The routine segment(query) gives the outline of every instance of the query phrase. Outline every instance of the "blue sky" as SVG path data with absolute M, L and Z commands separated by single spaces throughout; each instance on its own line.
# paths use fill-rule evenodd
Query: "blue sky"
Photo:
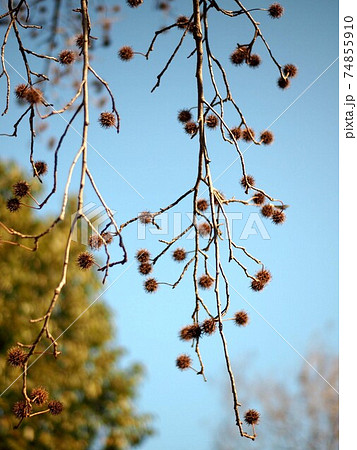
M 300 72 L 288 90 L 282 91 L 275 86 L 279 74 L 260 42 L 255 49 L 263 61 L 259 70 L 231 66 L 229 56 L 238 42 L 247 42 L 251 38 L 252 28 L 243 17 L 229 19 L 210 14 L 211 47 L 226 67 L 233 93 L 250 126 L 258 132 L 270 125 L 275 137 L 274 145 L 268 147 L 243 145 L 248 172 L 254 175 L 258 185 L 290 205 L 287 222 L 281 228 L 264 221 L 270 239 L 265 240 L 258 234 L 241 242 L 249 251 L 264 261 L 273 274 L 273 282 L 261 293 L 252 292 L 246 279 L 236 266 L 228 269 L 232 291 L 232 313 L 243 308 L 250 313 L 251 323 L 245 330 L 226 325 L 231 358 L 239 368 L 247 354 L 257 372 L 277 373 L 285 379 L 296 371 L 303 361 L 284 339 L 304 355 L 316 333 L 323 332 L 330 347 L 337 352 L 338 290 L 338 136 L 337 127 L 338 75 L 336 59 L 338 55 L 338 2 L 289 0 L 282 3 L 286 10 L 281 20 L 272 20 L 263 12 L 255 12 L 263 32 L 279 63 L 296 63 Z M 172 21 L 154 10 L 150 1 L 134 11 L 124 6 L 119 20 L 113 30 L 113 46 L 96 51 L 93 65 L 113 88 L 121 118 L 121 134 L 101 130 L 97 122 L 98 110 L 92 107 L 89 143 L 111 164 L 111 168 L 92 148 L 89 153 L 89 165 L 108 204 L 116 211 L 116 219 L 121 223 L 145 209 L 153 211 L 170 203 L 194 184 L 198 146 L 197 139 L 189 140 L 176 119 L 177 110 L 195 105 L 194 59 L 185 59 L 193 48 L 193 41 L 188 39 L 162 81 L 160 88 L 150 95 L 157 76 L 181 36 L 176 29 L 160 36 L 148 61 L 138 55 L 129 63 L 123 63 L 116 56 L 117 49 L 124 45 L 132 45 L 135 51 L 145 52 L 155 30 Z M 135 263 L 130 266 L 137 248 L 148 247 L 154 255 L 162 246 L 148 229 L 146 241 L 137 240 L 137 229 L 135 225 L 123 234 L 131 262 L 125 267 L 114 268 L 107 283 L 111 283 L 122 273 L 121 277 L 105 294 L 105 299 L 114 312 L 119 343 L 127 349 L 127 361 L 140 361 L 146 366 L 146 379 L 142 386 L 139 402 L 142 409 L 154 413 L 157 435 L 141 446 L 145 450 L 194 448 L 206 450 L 212 441 L 212 430 L 223 415 L 221 379 L 225 376 L 221 345 L 217 335 L 204 339 L 201 344 L 208 383 L 191 372 L 180 373 L 175 367 L 175 357 L 182 352 L 193 353 L 188 344 L 179 341 L 177 334 L 181 327 L 189 323 L 194 301 L 190 275 L 173 291 L 164 285 L 153 296 L 145 293 Z M 220 140 L 218 132 L 208 132 L 208 146 L 212 161 L 211 167 L 216 187 L 228 196 L 245 197 L 239 182 L 241 176 L 240 165 L 232 148 Z M 18 141 L 2 139 L 2 155 L 19 161 L 26 168 L 28 139 L 24 128 Z M 155 275 L 159 280 L 172 282 L 180 274 L 180 267 L 168 256 L 155 266 Z M 73 132 L 65 144 L 61 163 L 65 174 L 69 162 L 78 145 L 78 136 Z M 254 207 L 231 206 L 230 212 L 243 212 L 243 218 L 233 229 L 235 240 L 239 239 L 250 212 L 257 212 Z M 46 139 L 40 136 L 37 145 L 38 159 L 51 160 L 51 153 L 46 147 Z M 190 0 L 182 0 L 173 15 L 190 14 Z M 2 119 L 1 133 L 10 128 L 14 115 Z M 232 127 L 240 122 L 233 112 L 227 112 L 227 120 Z M 48 208 L 55 212 L 60 204 L 58 195 Z M 174 212 L 190 212 L 190 200 Z M 55 130 L 62 129 L 64 121 L 53 119 Z M 15 68 L 21 67 L 15 56 L 9 55 Z M 21 80 L 15 72 L 10 71 L 16 85 Z M 88 190 L 86 202 L 97 201 Z M 220 3 L 229 9 L 234 3 L 227 0 Z M 263 1 L 253 5 L 267 7 L 271 3 Z M 280 337 L 267 323 L 271 324 L 284 338 Z M 158 238 L 170 240 L 171 234 Z M 168 219 L 172 232 L 172 214 Z M 193 242 L 184 242 L 188 249 Z

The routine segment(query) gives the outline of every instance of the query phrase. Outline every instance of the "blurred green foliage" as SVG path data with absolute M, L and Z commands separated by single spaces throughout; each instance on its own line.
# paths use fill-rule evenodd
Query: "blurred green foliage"
M 42 415 L 24 421 L 19 430 L 12 430 L 18 421 L 11 413 L 12 404 L 22 399 L 21 391 L 22 383 L 21 376 L 0 398 L 0 449 L 12 450 L 34 448 L 40 450 L 56 449 L 77 450 L 93 448 L 98 449 L 124 449 L 139 444 L 152 433 L 150 415 L 138 414 L 134 402 L 138 387 L 143 375 L 143 368 L 137 364 L 123 369 L 120 363 L 124 351 L 113 342 L 114 332 L 111 312 L 100 298 L 59 340 L 59 349 L 62 353 L 56 361 L 52 355 L 44 355 L 30 368 L 28 384 L 29 390 L 38 386 L 46 387 L 52 399 L 57 399 L 64 403 L 64 411 L 60 416 Z M 42 324 L 30 324 L 29 319 L 42 316 L 46 311 L 54 289 L 61 275 L 64 248 L 69 226 L 68 220 L 41 240 L 38 251 L 32 252 L 4 243 L 0 245 L 0 355 L 1 393 L 21 374 L 21 370 L 9 367 L 6 362 L 7 350 L 19 341 L 26 344 L 32 343 Z M 84 247 L 73 243 L 67 284 L 60 297 L 52 316 L 50 329 L 54 337 L 59 336 L 89 305 L 99 295 L 101 283 L 94 269 L 87 272 L 79 270 L 75 265 L 75 257 Z M 6 200 L 11 197 L 11 185 L 25 178 L 15 164 L 3 163 L 0 167 L 0 221 L 22 232 L 37 233 L 45 228 L 50 219 L 36 219 L 33 210 L 23 207 L 17 213 L 9 213 L 6 209 Z M 43 351 L 50 342 L 44 338 L 37 349 Z M 16 240 L 1 230 L 2 239 Z M 75 201 L 71 200 L 70 205 L 75 211 Z

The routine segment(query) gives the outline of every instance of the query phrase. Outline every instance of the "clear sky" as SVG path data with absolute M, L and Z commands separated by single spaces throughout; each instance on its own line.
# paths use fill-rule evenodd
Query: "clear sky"
M 338 56 L 338 2 L 317 0 L 313 2 L 285 0 L 285 15 L 280 20 L 271 20 L 264 11 L 254 13 L 269 44 L 279 62 L 296 64 L 300 72 L 288 90 L 282 91 L 275 86 L 279 74 L 260 41 L 254 50 L 263 57 L 260 69 L 231 66 L 229 56 L 237 44 L 251 40 L 252 28 L 243 17 L 221 19 L 215 12 L 210 14 L 211 47 L 226 67 L 232 91 L 250 126 L 258 132 L 271 125 L 276 140 L 272 146 L 249 147 L 243 143 L 248 173 L 253 174 L 259 186 L 289 204 L 286 223 L 280 228 L 263 221 L 270 239 L 263 239 L 260 232 L 241 242 L 249 251 L 261 259 L 273 274 L 273 282 L 261 293 L 252 292 L 244 275 L 235 267 L 228 269 L 232 291 L 232 314 L 242 308 L 249 312 L 251 320 L 247 328 L 239 329 L 228 323 L 226 327 L 231 357 L 238 368 L 248 354 L 256 372 L 276 373 L 287 379 L 301 364 L 301 358 L 288 344 L 304 355 L 315 334 L 324 330 L 329 345 L 337 351 L 338 295 L 338 120 L 338 62 L 333 63 Z M 117 49 L 124 45 L 132 45 L 135 51 L 145 52 L 156 29 L 172 22 L 172 18 L 159 14 L 149 0 L 135 11 L 123 5 L 122 13 L 113 30 L 113 45 L 107 48 L 98 47 L 92 64 L 112 86 L 121 116 L 121 134 L 101 130 L 97 122 L 98 110 L 92 108 L 89 163 L 107 203 L 116 211 L 117 221 L 122 222 L 144 210 L 155 211 L 171 202 L 194 184 L 198 146 L 197 138 L 190 140 L 176 119 L 178 109 L 194 106 L 196 101 L 193 58 L 185 59 L 194 47 L 190 36 L 153 95 L 150 90 L 181 35 L 176 29 L 159 37 L 149 61 L 137 54 L 131 62 L 123 63 L 116 56 Z M 221 380 L 225 376 L 221 345 L 217 335 L 203 339 L 201 345 L 208 383 L 191 372 L 180 373 L 175 366 L 175 357 L 182 352 L 194 354 L 188 344 L 179 341 L 177 334 L 181 327 L 189 323 L 194 301 L 190 275 L 174 291 L 163 285 L 153 296 L 145 293 L 133 257 L 139 247 L 148 247 L 154 255 L 161 247 L 157 239 L 171 239 L 173 214 L 169 218 L 169 234 L 157 236 L 148 231 L 146 241 L 138 239 L 137 225 L 125 231 L 124 238 L 129 254 L 129 265 L 113 269 L 106 285 L 115 282 L 103 296 L 115 314 L 118 342 L 127 349 L 127 361 L 138 361 L 146 365 L 146 377 L 141 389 L 139 403 L 142 410 L 153 413 L 157 435 L 141 446 L 145 450 L 194 448 L 201 450 L 210 448 L 213 432 L 223 413 Z M 211 167 L 216 187 L 228 196 L 245 197 L 239 182 L 241 176 L 240 166 L 232 147 L 220 140 L 218 131 L 208 133 L 208 146 L 212 160 Z M 27 161 L 28 140 L 25 132 L 21 132 L 19 141 L 1 139 L 2 156 L 18 160 L 30 173 Z M 181 269 L 168 256 L 155 266 L 155 275 L 160 281 L 175 282 Z M 258 211 L 254 208 L 234 205 L 229 211 L 243 213 L 243 219 L 234 223 L 233 234 L 238 242 L 251 212 Z M 62 163 L 65 168 L 79 141 L 74 132 L 66 144 Z M 190 14 L 190 0 L 175 1 L 173 17 Z M 51 153 L 46 147 L 46 140 L 38 138 L 38 159 L 47 159 L 51 165 Z M 2 121 L 0 133 L 11 127 L 13 115 Z M 231 126 L 240 123 L 232 111 L 226 118 Z M 189 200 L 174 212 L 190 213 Z M 247 6 L 268 7 L 270 3 L 248 1 Z M 226 0 L 219 2 L 228 9 L 234 6 L 234 2 Z M 58 196 L 49 208 L 54 212 L 59 206 Z M 96 201 L 89 191 L 86 202 Z M 21 79 L 12 71 L 15 85 Z M 189 249 L 193 241 L 187 241 L 182 244 Z M 83 326 L 84 316 L 75 326 Z M 21 68 L 15 58 L 14 67 Z M 57 119 L 56 126 L 64 126 Z M 106 163 L 96 151 L 111 164 Z M 247 409 L 256 405 L 246 404 Z

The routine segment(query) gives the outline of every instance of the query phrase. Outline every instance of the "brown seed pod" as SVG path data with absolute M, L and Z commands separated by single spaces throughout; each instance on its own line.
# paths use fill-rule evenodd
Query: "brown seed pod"
M 241 130 L 239 127 L 235 127 L 230 130 L 235 139 L 238 140 L 241 138 L 242 131 Z
M 217 324 L 214 318 L 205 319 L 201 326 L 202 332 L 207 335 L 212 335 L 216 330 L 216 326 Z
M 79 254 L 77 258 L 77 264 L 82 270 L 86 270 L 90 268 L 94 265 L 95 261 L 94 257 L 91 253 L 87 252 L 83 252 Z
M 284 75 L 290 78 L 294 78 L 297 74 L 298 72 L 298 70 L 296 66 L 292 64 L 286 64 L 283 68 Z
M 233 65 L 240 65 L 245 61 L 247 57 L 249 52 L 247 47 L 239 47 L 230 55 L 230 59 Z
M 172 255 L 174 260 L 178 262 L 184 261 L 185 260 L 187 255 L 185 249 L 183 248 L 179 248 L 175 249 Z
M 272 217 L 272 221 L 276 224 L 281 224 L 285 222 L 286 218 L 286 216 L 284 212 L 279 209 L 277 209 L 275 208 L 271 217 Z
M 250 286 L 252 290 L 258 292 L 264 289 L 264 288 L 266 284 L 259 280 L 252 280 L 251 285 L 252 286 Z
M 148 250 L 146 249 L 139 249 L 136 254 L 136 259 L 141 263 L 148 262 L 150 258 L 150 254 Z
M 119 58 L 123 61 L 127 61 L 131 60 L 134 56 L 134 52 L 131 46 L 124 46 L 123 47 L 119 49 L 118 54 Z
M 15 89 L 15 94 L 18 99 L 25 99 L 26 97 L 26 92 L 27 88 L 28 88 L 26 84 L 19 84 Z
M 245 326 L 247 325 L 249 321 L 249 317 L 247 312 L 242 310 L 235 313 L 234 318 L 235 324 L 239 326 Z
M 197 324 L 193 324 L 183 327 L 180 331 L 179 336 L 181 340 L 186 341 L 192 340 L 193 339 L 198 339 L 201 335 L 201 327 Z
M 254 140 L 255 134 L 254 130 L 250 128 L 247 128 L 242 131 L 242 139 L 246 142 L 250 142 Z
M 76 55 L 74 51 L 68 50 L 63 50 L 59 55 L 59 60 L 62 65 L 68 65 L 72 64 L 75 60 L 76 59 Z
M 88 243 L 92 250 L 96 250 L 100 249 L 103 244 L 103 240 L 101 239 L 99 235 L 93 235 L 89 237 Z
M 8 352 L 7 360 L 8 364 L 12 366 L 13 367 L 22 367 L 26 359 L 26 354 L 20 347 L 16 346 L 9 349 Z
M 208 209 L 209 205 L 208 201 L 205 199 L 199 199 L 197 202 L 197 209 L 202 212 L 206 211 Z
M 179 122 L 184 123 L 186 123 L 192 120 L 192 115 L 190 111 L 186 109 L 179 110 L 177 118 Z
M 253 409 L 249 409 L 245 414 L 244 419 L 246 423 L 250 425 L 254 425 L 258 423 L 260 416 L 259 412 Z
M 185 370 L 189 368 L 191 366 L 192 362 L 191 358 L 187 355 L 185 354 L 181 354 L 183 355 L 178 356 L 176 360 L 176 366 L 181 370 Z
M 278 87 L 279 87 L 284 90 L 290 86 L 290 80 L 287 78 L 280 77 L 277 82 Z
M 257 54 L 252 54 L 247 60 L 247 65 L 254 68 L 258 67 L 261 63 L 261 59 L 259 55 Z
M 283 15 L 284 12 L 284 8 L 279 3 L 275 3 L 269 6 L 268 12 L 269 16 L 274 19 L 279 18 Z
M 34 164 L 38 176 L 46 175 L 48 171 L 48 166 L 46 162 L 42 161 L 36 161 Z M 36 176 L 35 170 L 34 172 L 34 176 Z
M 199 279 L 198 283 L 199 285 L 202 289 L 210 289 L 212 286 L 214 282 L 214 279 L 208 275 L 207 274 L 203 274 Z
M 273 214 L 274 210 L 274 206 L 271 204 L 265 204 L 261 209 L 261 214 L 265 217 L 271 217 Z
M 264 204 L 265 200 L 265 195 L 260 192 L 256 192 L 252 198 L 253 202 L 257 205 L 261 205 Z
M 21 198 L 27 195 L 30 191 L 30 185 L 25 181 L 20 181 L 16 183 L 15 183 L 12 188 L 13 188 L 13 192 L 15 196 L 16 197 Z
M 240 181 L 241 186 L 246 189 L 248 186 L 247 181 L 249 184 L 249 186 L 255 186 L 255 181 L 254 177 L 250 175 L 246 175 L 246 177 L 245 179 L 244 175 Z
M 144 211 L 139 214 L 139 220 L 142 224 L 146 225 L 152 223 L 153 217 L 152 213 L 149 211 Z
M 271 281 L 271 277 L 272 279 L 270 271 L 265 269 L 263 269 L 256 273 L 255 278 L 257 278 L 257 279 L 265 284 L 266 284 Z
M 30 103 L 32 105 L 41 103 L 43 100 L 43 94 L 41 90 L 37 88 L 32 87 L 28 87 L 24 92 L 24 97 L 28 103 Z
M 129 6 L 133 8 L 135 8 L 141 5 L 142 3 L 143 5 L 143 0 L 127 0 L 128 7 Z
M 272 132 L 268 130 L 264 130 L 260 135 L 260 140 L 263 144 L 268 145 L 272 143 L 274 139 L 274 136 Z
M 37 405 L 41 405 L 47 402 L 49 395 L 46 389 L 42 387 L 37 387 L 32 390 L 30 397 L 31 401 Z
M 195 122 L 192 122 L 190 121 L 186 123 L 184 127 L 186 133 L 190 135 L 195 135 L 197 133 L 198 129 L 198 127 Z
M 144 287 L 146 291 L 146 292 L 150 293 L 154 293 L 158 288 L 158 283 L 156 279 L 154 278 L 148 278 L 144 283 Z
M 81 34 L 76 37 L 76 46 L 81 49 L 83 49 L 84 43 L 84 38 L 82 34 Z M 88 48 L 92 47 L 91 46 L 91 37 L 89 37 L 88 44 Z
M 11 213 L 19 210 L 21 206 L 20 200 L 16 197 L 7 200 L 6 207 Z
M 152 264 L 148 263 L 149 262 L 144 262 L 139 265 L 139 271 L 142 275 L 146 275 L 150 274 L 153 270 L 153 268 Z
M 106 128 L 115 127 L 116 123 L 116 119 L 114 114 L 109 112 L 102 112 L 98 120 L 100 124 L 103 128 Z
M 187 28 L 187 26 L 189 23 L 189 18 L 185 16 L 182 15 L 177 18 L 176 23 L 178 28 L 183 29 Z
M 206 123 L 207 127 L 213 129 L 217 128 L 219 121 L 218 123 L 218 119 L 215 115 L 211 114 L 206 117 Z
M 200 236 L 205 237 L 210 235 L 211 231 L 211 227 L 207 222 L 203 222 L 199 224 L 198 229 Z
M 12 411 L 15 416 L 16 417 L 20 419 L 26 417 L 31 413 L 32 407 L 29 403 L 28 405 L 25 401 L 19 401 L 15 403 L 12 408 Z
M 53 400 L 48 403 L 48 409 L 49 409 L 51 414 L 54 415 L 60 415 L 63 410 L 63 405 L 60 401 L 54 400 Z

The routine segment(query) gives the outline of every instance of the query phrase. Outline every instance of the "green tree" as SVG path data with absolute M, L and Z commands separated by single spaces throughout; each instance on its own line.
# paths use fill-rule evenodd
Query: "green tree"
M 23 422 L 18 430 L 12 430 L 18 421 L 11 413 L 12 405 L 19 400 L 21 377 L 0 398 L 0 448 L 10 450 L 30 448 L 43 449 L 86 449 L 91 447 L 107 449 L 123 449 L 139 444 L 152 433 L 150 416 L 138 413 L 134 403 L 139 383 L 143 375 L 143 369 L 138 363 L 123 369 L 120 364 L 124 351 L 113 343 L 114 330 L 109 308 L 100 299 L 85 312 L 85 320 L 81 319 L 66 331 L 60 339 L 60 349 L 62 353 L 56 362 L 50 353 L 42 356 L 31 369 L 29 390 L 42 385 L 48 390 L 51 399 L 60 399 L 65 408 L 60 416 L 45 414 Z M 68 225 L 68 221 L 59 225 L 55 234 L 50 234 L 41 240 L 38 252 L 32 252 L 4 242 L 9 236 L 2 232 L 0 247 L 0 349 L 2 356 L 19 341 L 26 344 L 32 341 L 41 324 L 29 324 L 27 319 L 40 317 L 45 311 L 60 272 Z M 60 301 L 52 316 L 52 335 L 57 338 L 99 295 L 100 280 L 93 272 L 81 271 L 75 266 L 69 271 L 68 282 L 62 293 Z M 43 229 L 47 219 L 35 218 L 30 208 L 23 207 L 15 216 L 6 209 L 6 199 L 11 197 L 11 185 L 25 177 L 14 164 L 0 164 L 0 220 L 11 227 L 15 225 L 26 232 L 36 233 Z M 21 369 L 9 367 L 4 356 L 0 359 L 1 393 L 21 374 Z M 75 257 L 80 251 L 79 245 L 74 243 L 71 250 L 73 256 L 70 263 L 74 266 Z M 45 350 L 49 340 L 43 340 L 38 350 Z

